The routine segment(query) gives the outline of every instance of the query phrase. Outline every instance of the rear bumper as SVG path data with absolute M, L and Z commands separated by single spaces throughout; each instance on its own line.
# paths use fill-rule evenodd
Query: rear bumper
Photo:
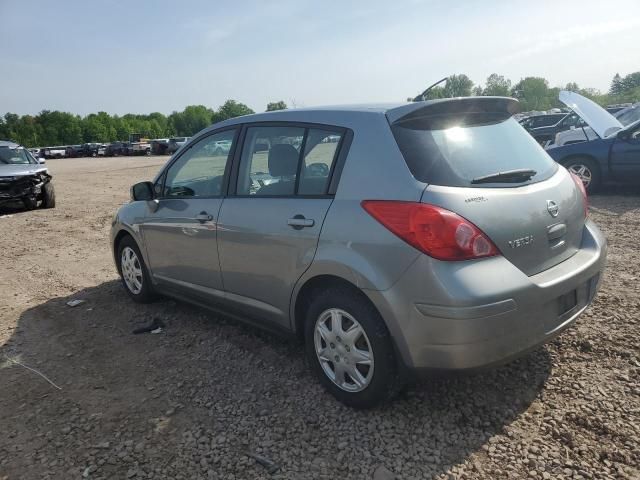
M 594 223 L 588 221 L 584 230 L 581 248 L 569 259 L 541 273 L 528 277 L 502 256 L 478 261 L 453 263 L 439 262 L 422 255 L 392 288 L 384 291 L 365 291 L 378 308 L 395 340 L 397 349 L 404 364 L 412 369 L 474 369 L 505 362 L 526 352 L 548 341 L 573 324 L 595 297 L 606 259 L 606 240 Z

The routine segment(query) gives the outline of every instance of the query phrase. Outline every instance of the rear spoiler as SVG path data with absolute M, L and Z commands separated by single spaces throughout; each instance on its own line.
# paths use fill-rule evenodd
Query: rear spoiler
M 508 117 L 516 113 L 520 112 L 520 104 L 516 99 L 507 97 L 478 96 L 474 97 L 466 97 L 450 98 L 410 103 L 402 106 L 391 109 L 386 112 L 387 119 L 391 125 L 397 125 L 406 122 L 426 117 L 443 116 L 471 113 L 489 113 L 502 114 Z

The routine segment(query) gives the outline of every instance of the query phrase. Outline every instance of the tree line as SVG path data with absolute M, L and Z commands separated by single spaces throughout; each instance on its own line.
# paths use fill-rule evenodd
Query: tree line
M 8 113 L 0 118 L 0 139 L 9 139 L 27 147 L 46 146 L 71 145 L 94 142 L 105 143 L 120 140 L 127 140 L 130 133 L 140 133 L 149 138 L 165 138 L 175 136 L 190 136 L 214 123 L 238 116 L 254 113 L 247 105 L 233 100 L 228 100 L 216 110 L 200 105 L 190 105 L 180 112 L 175 111 L 168 115 L 157 112 L 146 114 L 111 115 L 105 112 L 92 113 L 83 117 L 66 112 L 44 110 L 36 115 L 19 115 Z M 283 101 L 267 104 L 267 110 L 277 110 L 288 108 Z
M 473 81 L 465 74 L 453 75 L 447 78 L 443 85 L 438 85 L 421 93 L 407 100 L 416 101 L 453 97 L 474 96 L 509 96 L 519 99 L 523 111 L 540 111 L 565 106 L 558 101 L 559 91 L 563 89 L 576 92 L 590 99 L 603 106 L 622 103 L 633 102 L 640 100 L 640 72 L 635 72 L 622 77 L 618 73 L 613 77 L 609 91 L 604 93 L 596 89 L 590 88 L 582 88 L 575 82 L 568 83 L 564 88 L 556 87 L 550 87 L 548 81 L 541 77 L 527 77 L 514 84 L 508 79 L 501 75 L 494 73 L 487 78 L 485 85 L 474 85 Z
M 190 136 L 212 124 L 229 118 L 254 113 L 247 105 L 233 100 L 228 100 L 216 110 L 202 105 L 190 105 L 180 112 L 175 111 L 168 115 L 158 112 L 143 115 L 139 114 L 111 115 L 105 112 L 92 113 L 83 117 L 66 112 L 44 110 L 36 115 L 18 115 L 9 112 L 0 118 L 0 139 L 10 139 L 28 147 L 82 144 L 92 142 L 104 143 L 128 139 L 129 133 L 140 133 L 150 138 L 164 138 L 174 136 Z M 465 74 L 452 75 L 443 83 L 408 99 L 414 101 L 463 96 L 513 96 L 521 102 L 523 111 L 545 110 L 562 106 L 558 100 L 559 87 L 551 87 L 546 79 L 539 77 L 526 77 L 514 84 L 504 76 L 494 73 L 489 76 L 484 85 L 477 85 Z M 563 89 L 577 92 L 602 105 L 640 101 L 640 72 L 634 72 L 623 77 L 617 74 L 613 77 L 609 91 L 604 93 L 592 88 L 582 88 L 575 82 L 568 83 Z M 282 101 L 268 103 L 266 111 L 286 109 L 287 105 Z

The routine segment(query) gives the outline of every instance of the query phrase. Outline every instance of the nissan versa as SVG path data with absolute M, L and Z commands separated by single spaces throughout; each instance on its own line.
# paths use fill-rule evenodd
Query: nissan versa
M 194 136 L 168 163 L 152 182 L 141 182 L 131 188 L 132 200 L 114 216 L 111 237 L 114 257 L 126 291 L 137 302 L 147 302 L 160 292 L 257 323 L 295 333 L 304 339 L 308 358 L 321 383 L 339 400 L 354 407 L 368 408 L 390 397 L 399 388 L 405 371 L 440 369 L 471 369 L 504 362 L 548 341 L 573 323 L 594 298 L 605 263 L 606 240 L 588 216 L 586 195 L 582 183 L 554 161 L 512 117 L 519 105 L 515 100 L 496 96 L 437 100 L 400 105 L 289 110 L 245 116 L 218 123 Z M 222 142 L 230 146 L 223 151 L 214 147 Z

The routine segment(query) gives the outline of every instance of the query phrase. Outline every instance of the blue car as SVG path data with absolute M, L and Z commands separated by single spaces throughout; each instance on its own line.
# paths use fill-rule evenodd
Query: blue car
M 640 183 L 640 120 L 625 127 L 612 115 L 592 101 L 573 92 L 561 91 L 559 99 L 583 119 L 593 130 L 597 134 L 597 138 L 589 141 L 574 143 L 558 147 L 552 146 L 547 149 L 547 153 L 555 160 L 580 178 L 589 193 L 593 193 L 603 184 L 611 181 Z

